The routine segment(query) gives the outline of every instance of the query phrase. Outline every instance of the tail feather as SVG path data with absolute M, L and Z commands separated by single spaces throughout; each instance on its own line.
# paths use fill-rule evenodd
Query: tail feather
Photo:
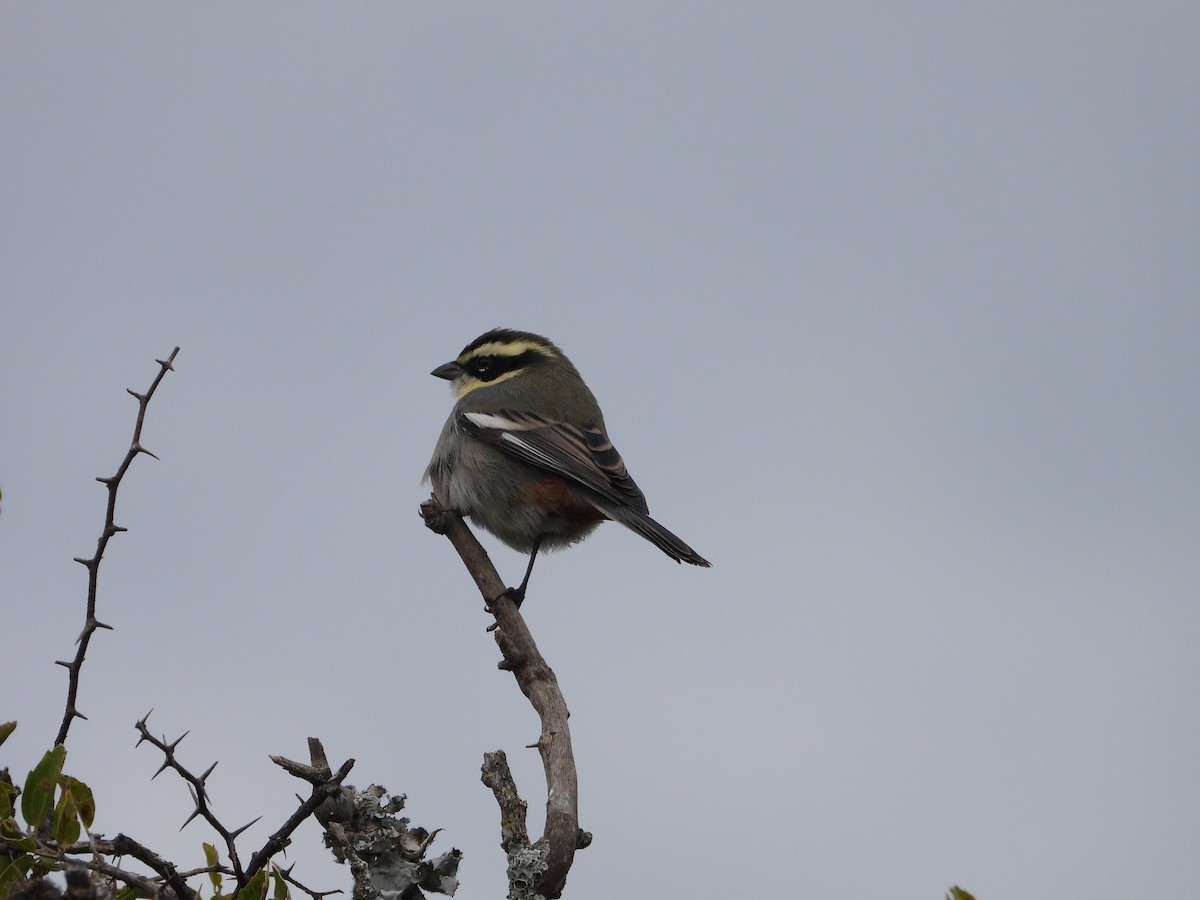
M 711 567 L 711 563 L 699 555 L 679 537 L 650 517 L 631 507 L 624 506 L 615 508 L 605 508 L 604 512 L 612 519 L 626 526 L 648 540 L 669 556 L 677 561 L 704 567 Z

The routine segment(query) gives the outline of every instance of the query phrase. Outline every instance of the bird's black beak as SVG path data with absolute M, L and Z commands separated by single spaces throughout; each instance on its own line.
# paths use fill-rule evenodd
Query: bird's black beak
M 464 374 L 463 368 L 455 361 L 451 361 L 440 366 L 432 370 L 431 374 L 436 377 L 448 380 L 453 380 Z

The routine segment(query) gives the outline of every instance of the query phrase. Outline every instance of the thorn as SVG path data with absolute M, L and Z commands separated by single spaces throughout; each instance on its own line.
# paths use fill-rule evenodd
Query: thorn
M 156 359 L 156 363 L 161 367 L 166 370 L 173 371 L 173 366 L 170 360 L 165 361 Z
M 231 833 L 231 838 L 235 838 L 258 822 L 263 816 L 259 816 Z
M 136 723 L 135 727 L 144 729 L 149 718 L 153 711 L 153 707 Z
M 193 812 L 181 826 L 179 830 L 181 831 L 196 818 L 202 813 L 198 806 Z
M 164 762 L 155 773 L 150 780 L 155 780 L 163 771 L 167 770 L 170 766 L 170 760 L 164 760 Z
M 120 526 L 114 524 L 109 526 L 109 530 L 110 534 L 114 534 L 118 533 L 127 532 L 128 530 L 126 527 Z
M 98 620 L 94 620 L 95 622 L 95 627 L 99 629 L 110 630 L 114 630 L 112 626 Z
M 72 715 L 77 718 L 87 721 L 88 717 L 77 710 L 73 708 Z
M 60 660 L 55 662 L 56 665 L 62 666 L 68 669 L 71 669 L 72 663 Z
M 168 745 L 167 750 L 172 753 L 176 747 L 181 743 L 183 739 L 187 737 L 191 730 L 189 730 L 180 735 L 175 741 Z
M 74 561 L 83 565 L 89 569 L 93 568 L 96 564 L 96 559 L 94 558 L 89 559 L 79 558 L 74 558 Z
M 204 773 L 200 775 L 198 779 L 202 785 L 204 784 L 209 776 L 217 766 L 219 762 L 219 760 L 213 763 Z
M 507 660 L 502 660 L 497 663 L 497 669 L 504 671 L 512 671 L 512 664 Z
M 116 480 L 116 476 L 102 477 L 96 477 L 96 481 L 111 487 Z
M 127 393 L 134 397 L 141 403 L 145 402 L 145 396 L 136 392 L 132 389 L 127 389 Z
M 135 444 L 134 447 L 135 451 L 149 456 L 159 461 L 159 457 L 139 444 Z

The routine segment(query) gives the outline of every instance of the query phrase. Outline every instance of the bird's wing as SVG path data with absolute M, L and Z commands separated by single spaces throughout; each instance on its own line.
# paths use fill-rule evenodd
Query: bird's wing
M 469 412 L 460 415 L 462 427 L 473 436 L 537 468 L 554 473 L 585 487 L 610 500 L 648 515 L 645 497 L 629 474 L 620 455 L 602 430 L 574 426 L 529 413 L 502 411 L 493 413 Z

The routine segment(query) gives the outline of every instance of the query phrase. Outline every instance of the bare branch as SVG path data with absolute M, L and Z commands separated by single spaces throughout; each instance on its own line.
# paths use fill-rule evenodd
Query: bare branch
M 325 779 L 314 783 L 311 795 L 268 840 L 252 859 L 247 869 L 247 878 L 251 877 L 270 860 L 270 858 L 288 846 L 293 833 L 309 816 L 314 814 L 326 801 L 338 795 L 343 791 L 342 782 L 351 770 L 355 762 L 352 758 L 343 763 L 336 773 L 330 774 L 327 767 L 324 771 Z M 293 768 L 296 764 L 278 757 L 272 757 L 273 761 L 294 775 L 298 774 Z
M 527 803 L 520 797 L 505 755 L 502 749 L 484 754 L 484 763 L 481 769 L 481 781 L 492 790 L 501 812 L 502 847 L 506 852 L 513 846 L 530 845 L 526 823 Z
M 123 478 L 134 458 L 140 453 L 152 455 L 141 446 L 140 441 L 147 407 L 165 374 L 173 369 L 173 362 L 179 350 L 177 346 L 165 360 L 155 360 L 161 368 L 144 395 L 129 391 L 138 401 L 139 407 L 130 447 L 115 475 L 96 479 L 107 487 L 108 498 L 105 522 L 93 557 L 89 559 L 75 558 L 88 569 L 88 595 L 85 625 L 77 641 L 77 651 L 72 662 L 61 662 L 69 671 L 68 690 L 64 716 L 54 744 L 65 744 L 70 725 L 75 718 L 86 718 L 77 708 L 79 677 L 91 637 L 97 629 L 110 627 L 96 619 L 96 607 L 99 566 L 111 537 L 127 529 L 115 524 L 115 513 L 117 493 Z
M 502 844 L 509 858 L 510 887 L 515 891 L 521 887 L 514 879 L 514 865 L 522 872 L 528 871 L 529 850 L 536 851 L 544 865 L 531 890 L 547 898 L 560 897 L 576 850 L 590 843 L 590 836 L 578 829 L 578 787 L 568 722 L 569 712 L 554 674 L 541 655 L 526 624 L 485 551 L 461 517 L 445 508 L 434 495 L 419 508 L 428 528 L 448 537 L 480 590 L 496 623 L 493 634 L 504 658 L 500 668 L 510 670 L 541 719 L 542 732 L 536 745 L 542 758 L 547 785 L 546 823 L 543 837 L 530 846 L 528 838 L 512 829 L 509 815 L 516 807 L 506 799 L 509 792 L 523 806 L 509 772 L 506 785 L 492 753 L 485 757 L 484 780 L 495 791 L 502 815 Z
M 145 846 L 120 832 L 111 842 L 95 841 L 96 851 L 119 857 L 130 856 L 143 863 L 159 875 L 162 880 L 174 893 L 179 900 L 195 900 L 200 896 L 186 884 L 184 875 L 178 872 L 173 864 Z M 123 874 L 110 873 L 124 881 L 128 881 Z
M 170 743 L 154 737 L 147 728 L 149 713 L 135 724 L 140 736 L 138 743 L 149 742 L 163 754 L 164 762 L 154 777 L 169 768 L 175 771 L 189 786 L 195 807 L 183 824 L 181 830 L 197 817 L 201 817 L 222 837 L 239 889 L 245 886 L 248 876 L 241 865 L 236 846 L 236 837 L 253 822 L 234 830 L 229 829 L 220 822 L 211 808 L 204 779 L 211 773 L 215 765 L 207 770 L 202 777 L 194 774 L 179 762 L 175 754 L 175 749 L 188 732 Z
M 195 873 L 178 873 L 171 863 L 138 842 L 121 833 L 111 841 L 99 836 L 90 836 L 88 840 L 63 848 L 44 845 L 33 851 L 43 857 L 60 861 L 69 856 L 91 855 L 91 860 L 75 860 L 68 863 L 68 868 L 87 869 L 157 896 L 174 896 L 180 900 L 199 900 L 199 895 L 186 885 L 185 878 Z M 158 874 L 158 879 L 127 871 L 107 861 L 105 857 L 130 856 L 142 862 Z M 162 894 L 164 885 L 172 894 Z
M 294 865 L 286 870 L 276 867 L 279 874 L 284 880 L 306 894 L 314 900 L 321 900 L 321 898 L 335 894 L 340 894 L 344 892 L 340 889 L 336 889 L 329 891 L 319 892 L 309 888 L 294 878 L 291 874 Z
M 424 858 L 439 829 L 410 828 L 408 819 L 395 816 L 404 808 L 405 796 L 389 796 L 384 788 L 373 785 L 362 791 L 341 783 L 353 764 L 350 759 L 331 777 L 323 747 L 315 738 L 309 738 L 311 766 L 273 756 L 274 761 L 288 772 L 313 784 L 312 811 L 325 830 L 325 841 L 339 861 L 349 864 L 354 881 L 354 900 L 370 900 L 381 896 L 420 900 L 424 895 L 421 889 L 453 896 L 458 887 L 457 870 L 461 854 L 456 848 L 430 861 Z

